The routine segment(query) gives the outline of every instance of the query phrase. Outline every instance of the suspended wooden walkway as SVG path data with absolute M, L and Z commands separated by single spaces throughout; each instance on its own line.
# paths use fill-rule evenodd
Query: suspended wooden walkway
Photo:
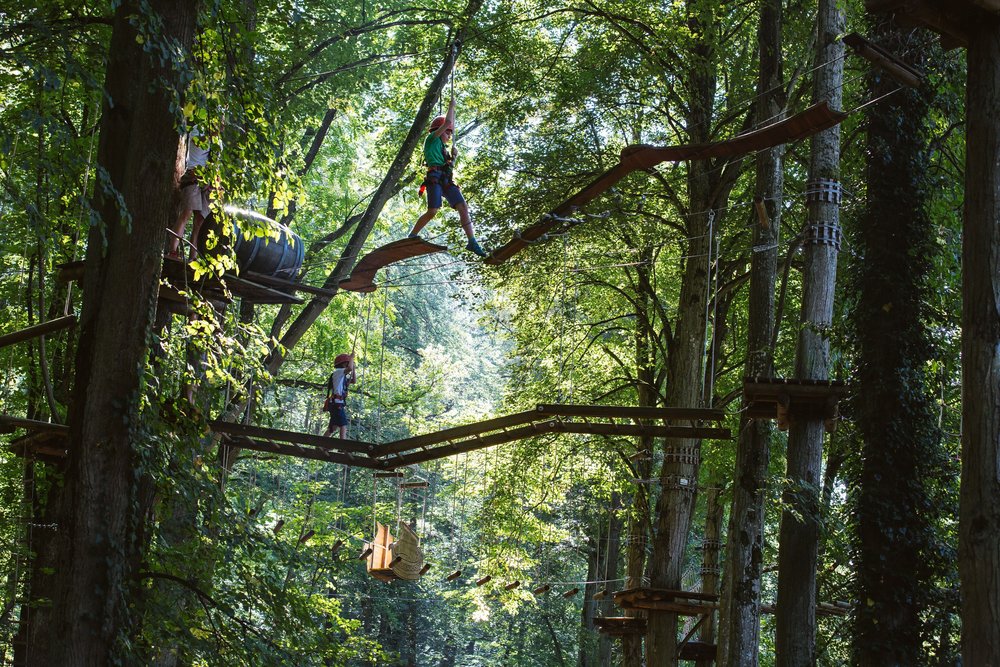
M 342 289 L 365 293 L 375 291 L 378 287 L 374 281 L 374 277 L 378 270 L 390 264 L 414 257 L 441 252 L 447 250 L 446 246 L 431 243 L 419 237 L 401 239 L 382 246 L 365 255 L 355 266 L 350 276 L 340 281 L 338 286 Z
M 733 158 L 782 144 L 797 141 L 839 124 L 849 114 L 831 109 L 824 101 L 792 116 L 725 141 L 664 147 L 633 145 L 622 150 L 619 163 L 599 176 L 588 185 L 544 216 L 541 221 L 517 234 L 514 239 L 493 251 L 484 262 L 494 265 L 503 263 L 519 251 L 540 240 L 557 225 L 563 225 L 578 209 L 606 191 L 634 171 L 648 169 L 665 161 L 684 161 L 714 158 Z
M 680 439 L 729 439 L 731 435 L 729 429 L 703 426 L 703 422 L 719 422 L 725 417 L 722 410 L 687 408 L 652 408 L 587 405 L 539 404 L 536 409 L 387 443 L 379 447 L 376 453 L 390 467 L 400 467 L 442 458 L 547 433 L 571 433 L 616 436 L 645 436 Z M 633 423 L 646 420 L 663 422 L 663 425 Z
M 223 446 L 381 470 L 388 470 L 473 451 L 546 433 L 570 433 L 625 437 L 644 436 L 677 439 L 730 439 L 730 429 L 704 424 L 723 420 L 725 416 L 722 410 L 689 408 L 652 408 L 565 404 L 539 404 L 536 409 L 381 444 L 211 420 L 208 425 L 212 432 L 219 435 Z M 16 450 L 19 455 L 35 454 L 51 456 L 65 456 L 68 430 L 65 426 L 0 415 L 0 426 L 7 425 L 9 430 L 24 427 L 30 434 L 16 442 L 25 441 Z

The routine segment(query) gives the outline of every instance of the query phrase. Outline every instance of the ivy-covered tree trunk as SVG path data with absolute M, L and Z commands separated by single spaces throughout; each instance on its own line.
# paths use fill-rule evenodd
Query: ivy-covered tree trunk
M 927 140 L 928 91 L 905 89 L 870 107 L 867 116 L 867 206 L 858 226 L 854 269 L 858 303 L 851 314 L 857 342 L 856 387 L 858 397 L 855 420 L 863 440 L 855 506 L 858 588 L 854 640 L 854 650 L 858 664 L 872 666 L 929 664 L 930 656 L 925 655 L 923 621 L 933 586 L 935 506 L 925 488 L 942 459 L 937 447 L 937 426 L 925 370 L 933 355 L 925 325 L 925 306 L 934 249 L 934 229 L 926 208 L 929 164 Z M 880 45 L 895 53 L 920 54 L 924 50 L 908 48 L 915 36 L 886 17 L 877 19 L 872 34 Z M 898 83 L 875 72 L 869 97 L 878 98 L 897 89 Z
M 88 245 L 73 398 L 69 416 L 70 436 L 64 486 L 52 497 L 59 534 L 38 557 L 35 567 L 49 576 L 40 577 L 33 595 L 51 601 L 34 612 L 28 634 L 28 665 L 102 665 L 128 661 L 131 589 L 139 560 L 137 530 L 139 522 L 140 398 L 167 228 L 172 221 L 180 155 L 175 114 L 186 68 L 171 61 L 172 56 L 189 53 L 196 23 L 196 3 L 153 0 L 149 3 L 125 2 L 116 11 L 105 82 L 106 98 L 97 160 L 107 176 L 95 205 L 104 224 L 92 227 Z
M 822 419 L 797 419 L 790 425 L 787 458 L 787 484 L 783 497 L 786 509 L 782 512 L 779 542 L 779 569 L 775 644 L 778 667 L 799 667 L 815 664 L 816 598 L 816 568 L 818 553 L 821 474 L 824 423 Z M 814 135 L 811 144 L 811 159 L 807 189 L 807 223 L 804 233 L 805 259 L 802 304 L 795 370 L 797 379 L 828 379 L 830 367 L 829 329 L 832 323 L 837 258 L 840 240 L 839 213 L 840 189 L 839 185 L 840 137 L 839 125 Z M 834 0 L 820 0 L 817 18 L 817 46 L 813 102 L 828 101 L 834 109 L 842 106 L 843 58 L 844 47 L 839 37 L 844 33 L 844 17 L 839 3 Z
M 764 519 L 770 447 L 774 427 L 772 421 L 741 418 L 738 438 L 732 503 L 727 531 L 724 588 L 720 603 L 720 634 L 717 654 L 719 663 L 736 667 L 754 667 L 758 664 L 760 627 L 761 577 L 764 548 Z M 753 227 L 750 266 L 747 356 L 744 373 L 748 376 L 772 377 L 774 373 L 772 341 L 775 322 L 775 291 L 782 211 L 779 204 L 783 193 L 783 146 L 761 152 L 757 157 L 755 199 L 764 212 Z M 781 117 L 785 111 L 783 88 L 781 28 L 782 24 L 781 1 L 768 0 L 762 4 L 758 32 L 760 67 L 757 84 L 758 102 L 756 125 Z
M 1000 213 L 1000 123 L 996 117 L 1000 104 L 1000 18 L 992 16 L 973 26 L 968 51 L 967 112 L 967 145 L 963 249 L 962 367 L 963 371 L 962 448 L 962 468 L 960 502 L 960 549 L 959 566 L 962 586 L 963 662 L 967 665 L 1000 665 L 1000 542 L 1000 406 Z

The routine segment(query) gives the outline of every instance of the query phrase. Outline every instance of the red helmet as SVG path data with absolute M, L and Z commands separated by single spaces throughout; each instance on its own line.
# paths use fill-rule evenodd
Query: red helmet
M 344 353 L 345 354 L 340 354 L 335 357 L 335 367 L 341 367 L 342 364 L 347 364 L 353 360 L 353 355 Z
M 429 131 L 434 131 L 438 129 L 445 124 L 446 120 L 446 116 L 438 116 L 432 120 L 430 124 Z

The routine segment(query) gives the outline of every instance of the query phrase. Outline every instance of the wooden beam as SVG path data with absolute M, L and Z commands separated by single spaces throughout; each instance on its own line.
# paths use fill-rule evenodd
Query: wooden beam
M 556 422 L 549 430 L 571 433 L 600 435 L 641 436 L 657 437 L 671 439 L 731 439 L 730 429 L 720 428 L 677 426 L 664 426 L 625 424 L 570 422 Z
M 500 444 L 531 437 L 551 431 L 553 422 L 538 423 L 460 442 L 452 443 L 443 446 L 382 459 L 389 468 L 401 467 L 477 450 Z
M 544 418 L 534 411 L 526 411 L 514 414 L 456 427 L 418 436 L 390 442 L 377 447 L 373 455 L 378 456 L 383 456 L 434 445 L 512 426 L 517 426 Z
M 292 290 L 299 291 L 315 295 L 333 297 L 338 293 L 337 291 L 313 286 L 298 282 L 289 281 L 272 276 L 268 276 L 252 272 L 244 272 L 243 276 L 249 280 L 261 284 L 279 288 L 285 290 Z
M 566 404 L 538 404 L 536 410 L 539 414 L 548 416 L 622 418 L 639 419 L 656 419 L 668 421 L 682 420 L 703 421 L 722 421 L 725 417 L 724 411 L 716 409 L 665 407 L 648 407 Z
M 68 435 L 69 431 L 69 427 L 62 424 L 29 419 L 0 414 L 0 425 L 12 428 L 22 428 L 32 432 L 40 431 Z
M 313 434 L 295 432 L 263 427 L 240 424 L 218 420 L 211 420 L 209 426 L 213 432 L 222 434 L 290 443 L 310 446 L 332 451 L 370 454 L 378 447 L 376 444 L 362 441 L 325 437 Z
M 921 85 L 923 78 L 921 73 L 882 47 L 866 39 L 857 33 L 851 33 L 843 37 L 843 42 L 851 48 L 856 54 L 881 68 L 899 83 L 916 89 Z
M 31 326 L 0 336 L 0 348 L 26 340 L 74 326 L 76 323 L 76 319 L 75 315 L 69 315 Z
M 322 449 L 294 444 L 285 444 L 264 440 L 258 440 L 243 436 L 226 436 L 221 446 L 286 455 L 294 457 L 367 468 L 379 470 L 383 468 L 383 463 L 366 457 L 362 457 L 339 453 Z

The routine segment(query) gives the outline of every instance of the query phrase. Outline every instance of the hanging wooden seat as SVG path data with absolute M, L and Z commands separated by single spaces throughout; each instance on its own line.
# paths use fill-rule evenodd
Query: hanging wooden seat
M 622 150 L 619 163 L 604 173 L 543 217 L 541 221 L 517 233 L 514 239 L 494 250 L 484 262 L 495 265 L 505 262 L 518 252 L 541 240 L 553 229 L 567 224 L 569 216 L 616 184 L 632 172 L 649 168 L 666 161 L 683 161 L 716 158 L 734 158 L 752 152 L 803 139 L 842 122 L 849 114 L 832 109 L 824 102 L 812 106 L 797 114 L 725 141 L 664 147 L 641 145 L 628 146 Z
M 699 616 L 710 612 L 717 608 L 718 596 L 713 594 L 666 589 L 648 588 L 632 588 L 613 593 L 613 599 L 616 604 L 624 609 L 634 609 L 650 611 L 672 612 L 677 614 L 693 616 Z
M 786 430 L 792 422 L 803 420 L 823 420 L 826 432 L 834 432 L 839 416 L 839 402 L 849 389 L 842 381 L 828 380 L 808 380 L 773 378 L 749 377 L 744 379 L 744 398 L 745 412 L 748 417 L 758 419 L 776 419 L 779 429 Z
M 375 291 L 378 287 L 374 282 L 374 277 L 378 270 L 390 264 L 414 257 L 440 252 L 447 250 L 446 246 L 431 243 L 421 238 L 404 238 L 379 247 L 361 258 L 355 266 L 350 276 L 340 281 L 338 286 L 342 289 L 365 293 Z
M 401 520 L 398 525 L 399 538 L 395 539 L 389 532 L 388 527 L 376 521 L 376 533 L 372 542 L 367 545 L 371 550 L 367 560 L 367 570 L 370 575 L 387 583 L 398 579 L 412 581 L 419 579 L 426 570 L 418 536 Z

